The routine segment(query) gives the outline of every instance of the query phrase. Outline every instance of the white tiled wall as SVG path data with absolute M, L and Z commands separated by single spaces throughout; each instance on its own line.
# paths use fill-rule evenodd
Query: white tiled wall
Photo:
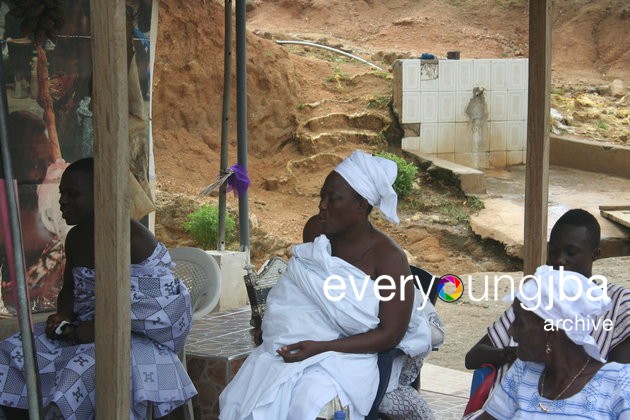
M 444 123 L 456 121 L 456 114 L 455 116 L 456 104 L 457 92 L 439 92 L 438 99 L 438 122 L 444 122 Z
M 403 125 L 420 123 L 420 137 L 403 138 L 403 148 L 414 149 L 474 167 L 498 167 L 523 163 L 525 158 L 526 138 L 528 59 L 518 59 L 438 60 L 436 69 L 436 60 L 407 59 L 402 61 L 401 83 L 396 86 L 402 86 L 402 105 L 401 116 Z M 473 123 L 465 112 L 476 87 L 483 88 L 488 117 L 482 127 L 476 126 L 477 133 L 473 134 Z
M 450 122 L 446 123 L 438 123 L 437 153 L 454 153 L 455 149 L 455 143 L 456 123 Z
M 420 145 L 419 150 L 424 153 L 436 153 L 437 148 L 438 130 L 438 124 L 432 123 L 434 124 L 421 124 Z
M 473 85 L 482 87 L 486 89 L 490 89 L 491 80 L 492 76 L 492 60 L 473 60 L 474 76 Z
M 438 98 L 440 92 L 421 92 L 420 117 L 420 123 L 434 123 L 438 122 L 438 113 L 439 105 Z

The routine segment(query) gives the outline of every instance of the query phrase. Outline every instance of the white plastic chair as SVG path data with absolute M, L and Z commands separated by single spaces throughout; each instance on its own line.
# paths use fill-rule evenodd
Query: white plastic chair
M 194 321 L 211 312 L 218 304 L 221 292 L 221 275 L 219 266 L 213 257 L 201 249 L 190 247 L 171 248 L 169 252 L 175 265 L 173 272 L 188 288 L 191 298 L 191 303 Z M 184 416 L 186 420 L 194 420 L 192 402 L 190 398 L 184 406 Z M 180 355 L 182 363 L 186 369 L 186 351 L 185 346 Z M 152 419 L 152 404 L 148 406 L 148 420 Z
M 197 320 L 210 312 L 215 308 L 219 301 L 221 290 L 221 276 L 220 269 L 214 258 L 203 250 L 198 248 L 188 247 L 178 247 L 169 250 L 172 260 L 176 265 L 173 270 L 176 276 L 185 283 L 190 293 L 193 313 L 193 320 Z

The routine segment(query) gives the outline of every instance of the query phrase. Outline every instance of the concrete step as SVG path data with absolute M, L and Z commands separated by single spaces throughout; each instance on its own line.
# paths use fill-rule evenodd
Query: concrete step
M 486 187 L 484 173 L 479 170 L 465 166 L 412 149 L 404 149 L 404 151 L 414 157 L 422 168 L 426 169 L 431 175 L 435 177 L 456 185 L 466 194 L 486 194 Z

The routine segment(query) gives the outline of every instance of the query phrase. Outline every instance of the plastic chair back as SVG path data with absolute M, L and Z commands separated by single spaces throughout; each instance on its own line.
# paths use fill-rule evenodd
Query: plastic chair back
M 221 292 L 221 276 L 220 269 L 214 258 L 202 249 L 190 247 L 180 247 L 169 250 L 172 259 L 176 264 L 173 270 L 175 274 L 188 288 L 191 298 L 191 302 L 193 313 L 193 320 L 197 320 L 212 311 L 218 304 Z

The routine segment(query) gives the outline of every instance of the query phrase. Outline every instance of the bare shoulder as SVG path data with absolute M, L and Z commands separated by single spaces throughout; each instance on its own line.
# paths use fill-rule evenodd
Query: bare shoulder
M 143 225 L 135 220 L 131 220 L 130 229 L 130 240 L 131 262 L 136 264 L 141 262 L 150 257 L 157 245 L 157 241 L 154 235 Z
M 377 255 L 375 270 L 377 275 L 388 275 L 393 276 L 406 275 L 410 274 L 409 264 L 405 253 L 401 247 L 390 237 L 386 234 L 379 230 L 375 230 L 375 241 L 373 251 L 375 256 Z
M 313 242 L 315 238 L 319 236 L 324 233 L 324 228 L 322 223 L 318 216 L 314 215 L 315 216 L 310 217 L 306 223 L 303 229 L 303 243 L 309 242 Z

